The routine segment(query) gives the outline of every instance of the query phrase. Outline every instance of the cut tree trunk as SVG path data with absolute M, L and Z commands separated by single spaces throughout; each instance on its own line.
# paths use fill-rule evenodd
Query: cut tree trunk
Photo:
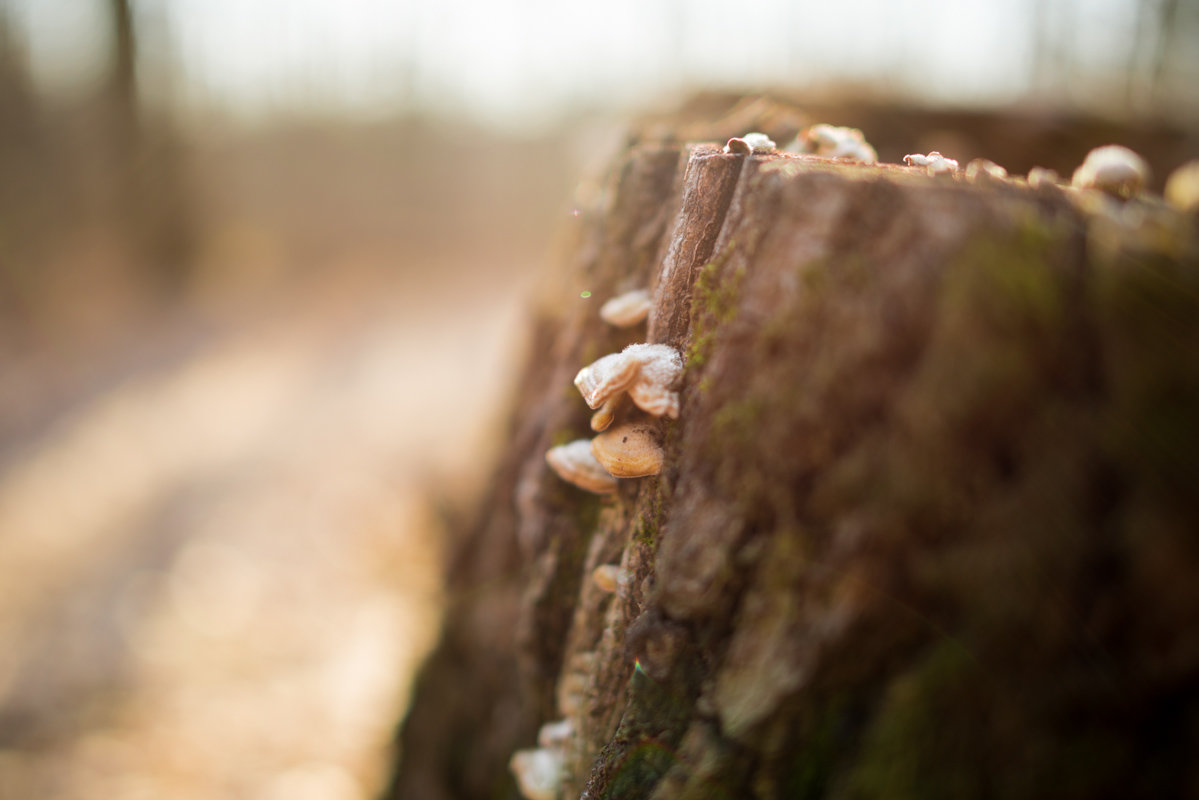
M 421 799 L 519 797 L 508 763 L 516 750 L 535 749 L 540 725 L 569 719 L 572 735 L 540 749 L 563 765 L 556 796 L 567 798 L 1063 798 L 1195 796 L 1199 789 L 1199 407 L 1199 273 L 1195 221 L 1151 200 L 1120 201 L 1050 185 L 930 176 L 913 167 L 849 164 L 802 156 L 724 154 L 719 146 L 643 144 L 628 149 L 594 208 L 583 208 L 570 299 L 538 321 L 509 441 L 479 523 L 460 543 L 448 576 L 452 597 L 444 637 L 418 683 L 390 796 Z M 617 493 L 597 497 L 562 481 L 543 460 L 549 447 L 590 435 L 588 410 L 571 383 L 579 368 L 636 340 L 677 346 L 685 361 L 679 420 L 665 423 L 665 466 L 659 476 L 620 480 Z M 627 289 L 649 287 L 655 297 L 648 328 L 615 329 L 597 318 L 598 303 Z M 606 593 L 590 576 L 605 563 L 621 566 L 617 590 Z

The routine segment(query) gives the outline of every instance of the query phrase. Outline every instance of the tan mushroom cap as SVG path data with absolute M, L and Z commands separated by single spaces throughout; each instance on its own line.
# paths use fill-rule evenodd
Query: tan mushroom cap
M 1173 171 L 1168 178 L 1165 185 L 1164 194 L 1167 201 L 1179 209 L 1190 212 L 1199 211 L 1199 160 L 1193 160 L 1182 165 Z
M 595 409 L 604 404 L 613 395 L 626 389 L 636 377 L 641 363 L 627 357 L 624 353 L 614 353 L 605 356 L 580 370 L 576 376 L 574 383 L 590 408 Z
M 832 125 L 821 123 L 809 127 L 800 132 L 794 146 L 796 152 L 817 155 L 825 158 L 858 160 L 864 163 L 872 164 L 877 162 L 877 152 L 865 139 L 860 129 Z
M 727 154 L 748 155 L 753 152 L 753 145 L 740 137 L 733 137 L 728 140 L 724 148 L 723 152 Z
M 1027 174 L 1027 183 L 1034 188 L 1046 185 L 1054 186 L 1062 184 L 1062 178 L 1055 170 L 1038 166 L 1034 166 Z
M 652 306 L 649 290 L 639 289 L 613 297 L 603 304 L 600 310 L 600 317 L 609 324 L 621 328 L 634 326 L 644 321 L 647 317 Z
M 614 592 L 618 589 L 621 582 L 626 579 L 624 574 L 624 570 L 618 565 L 612 564 L 603 564 L 594 569 L 591 576 L 594 583 L 601 590 L 609 593 Z
M 968 163 L 965 170 L 965 176 L 968 181 L 973 182 L 992 180 L 1001 181 L 1007 179 L 1007 170 L 1003 167 L 988 159 L 982 158 L 975 158 Z
M 590 422 L 592 430 L 599 432 L 606 430 L 613 422 L 622 405 L 626 395 L 618 394 L 607 399 L 601 406 L 592 416 Z
M 580 488 L 599 494 L 606 494 L 616 491 L 617 481 L 600 463 L 592 453 L 591 442 L 586 439 L 578 439 L 568 444 L 551 448 L 545 455 L 546 462 L 562 479 Z
M 1075 188 L 1086 189 L 1096 189 L 1117 197 L 1128 198 L 1138 194 L 1149 179 L 1149 167 L 1143 158 L 1128 148 L 1118 145 L 1107 145 L 1092 150 L 1074 173 L 1071 182 Z
M 628 423 L 611 429 L 595 437 L 591 443 L 591 452 L 607 472 L 617 478 L 631 478 L 660 474 L 664 457 L 663 448 L 659 442 L 655 426 L 645 423 Z
M 932 151 L 926 155 L 917 153 L 905 155 L 902 159 L 906 165 L 916 167 L 924 167 L 930 176 L 947 175 L 952 175 L 957 173 L 959 169 L 959 161 L 946 157 L 938 151 Z
M 573 382 L 590 408 L 597 409 L 619 393 L 626 392 L 639 407 L 653 415 L 678 418 L 678 393 L 672 389 L 678 383 L 683 371 L 683 362 L 677 350 L 665 344 L 633 344 L 625 348 L 622 352 L 605 356 L 580 370 Z M 593 426 L 610 424 L 611 420 L 601 413 L 599 420 L 593 420 Z

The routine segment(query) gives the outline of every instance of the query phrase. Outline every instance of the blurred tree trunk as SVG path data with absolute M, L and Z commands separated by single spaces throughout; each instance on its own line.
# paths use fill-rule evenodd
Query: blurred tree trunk
M 105 102 L 110 122 L 118 203 L 138 257 L 148 279 L 160 289 L 169 292 L 179 289 L 187 278 L 187 269 L 194 250 L 194 235 L 182 173 L 181 150 L 169 120 L 163 116 L 149 117 L 144 113 L 139 90 L 138 57 L 138 34 L 133 5 L 127 0 L 108 0 L 112 32 L 112 46 Z
M 538 727 L 566 718 L 574 731 L 565 745 L 542 748 L 564 766 L 557 796 L 568 798 L 1164 797 L 1199 792 L 1199 582 L 1199 493 L 1199 262 L 1194 221 L 1149 202 L 1125 210 L 1106 198 L 1069 195 L 1053 186 L 937 179 L 894 165 L 867 167 L 772 155 L 728 156 L 717 146 L 642 143 L 626 151 L 596 205 L 583 211 L 567 302 L 541 314 L 516 402 L 511 436 L 478 524 L 460 540 L 447 576 L 453 596 L 442 644 L 422 674 L 404 730 L 391 798 L 517 798 L 508 766 L 514 751 L 537 748 Z M 562 482 L 543 462 L 550 446 L 589 435 L 589 412 L 570 384 L 578 368 L 635 340 L 675 345 L 686 355 L 680 419 L 665 426 L 666 465 L 660 476 L 622 481 L 617 494 L 597 497 Z M 599 301 L 647 285 L 656 297 L 648 330 L 615 330 L 597 319 Z M 623 569 L 616 593 L 606 593 L 589 576 L 604 563 Z
M 109 79 L 109 90 L 115 118 L 127 128 L 126 140 L 136 141 L 138 127 L 138 98 L 136 65 L 137 59 L 137 49 L 132 10 L 128 0 L 109 0 L 109 11 L 113 31 L 111 65 Z
M 39 190 L 35 166 L 39 160 L 39 145 L 34 112 L 33 91 L 26 63 L 27 57 L 22 45 L 12 29 L 6 8 L 0 5 L 0 120 L 0 166 L 5 174 L 0 186 L 0 318 L 7 320 L 19 319 L 26 311 L 32 275 L 27 263 L 29 230 L 33 225 L 31 207 L 36 207 Z

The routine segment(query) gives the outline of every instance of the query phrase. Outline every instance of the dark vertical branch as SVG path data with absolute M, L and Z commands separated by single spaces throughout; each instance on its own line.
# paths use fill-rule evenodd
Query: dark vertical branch
M 22 93 L 27 89 L 28 78 L 22 49 L 12 31 L 6 7 L 0 4 L 0 101 L 6 101 L 11 93 L 17 92 Z
M 1180 42 L 1192 40 L 1180 35 L 1176 29 L 1179 22 L 1180 0 L 1163 0 L 1158 9 L 1157 21 L 1158 45 L 1155 52 L 1150 87 L 1151 98 L 1155 109 L 1162 105 L 1168 66 Z
M 194 238 L 189 217 L 177 142 L 165 119 L 158 115 L 152 118 L 144 113 L 138 69 L 140 36 L 132 0 L 107 0 L 112 33 L 106 101 L 112 137 L 116 188 L 119 206 L 124 217 L 118 222 L 125 226 L 146 277 L 158 290 L 175 291 L 185 282 L 187 262 L 193 249 Z
M 5 177 L 0 192 L 0 325 L 11 324 L 23 316 L 28 296 L 28 283 L 35 271 L 29 265 L 28 243 L 38 202 L 44 191 L 35 171 L 40 140 L 37 134 L 35 97 L 28 70 L 23 44 L 13 32 L 6 5 L 0 4 L 0 121 L 0 173 Z
M 137 45 L 132 9 L 129 0 L 109 0 L 109 11 L 112 27 L 112 51 L 110 57 L 108 84 L 115 124 L 118 128 L 118 138 L 136 138 L 138 129 Z M 131 144 L 130 139 L 125 139 L 125 143 Z
M 1132 41 L 1125 66 L 1125 95 L 1124 100 L 1126 107 L 1138 111 L 1143 111 L 1149 107 L 1154 93 L 1157 75 L 1156 65 L 1160 64 L 1163 56 L 1160 46 L 1164 40 L 1165 32 L 1161 25 L 1162 15 L 1169 0 L 1165 4 L 1159 0 L 1135 0 L 1135 23 Z

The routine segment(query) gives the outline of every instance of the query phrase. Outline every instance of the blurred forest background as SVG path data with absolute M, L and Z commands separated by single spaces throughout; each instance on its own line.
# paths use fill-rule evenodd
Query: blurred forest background
M 1143 150 L 1162 181 L 1167 170 L 1199 154 L 1199 3 L 1192 0 L 1057 0 L 824 4 L 761 0 L 746 14 L 714 2 L 421 3 L 224 0 L 0 0 L 0 798 L 363 798 L 376 792 L 413 668 L 434 638 L 439 604 L 438 515 L 466 508 L 502 435 L 509 374 L 521 355 L 521 310 L 534 294 L 587 303 L 553 292 L 552 262 L 575 217 L 571 197 L 620 145 L 628 119 L 667 112 L 701 89 L 691 113 L 719 112 L 737 92 L 770 90 L 821 112 L 820 122 L 860 124 L 886 160 L 934 146 L 959 159 L 983 154 L 1019 173 L 1038 163 L 1068 174 L 1089 145 L 1118 140 Z

